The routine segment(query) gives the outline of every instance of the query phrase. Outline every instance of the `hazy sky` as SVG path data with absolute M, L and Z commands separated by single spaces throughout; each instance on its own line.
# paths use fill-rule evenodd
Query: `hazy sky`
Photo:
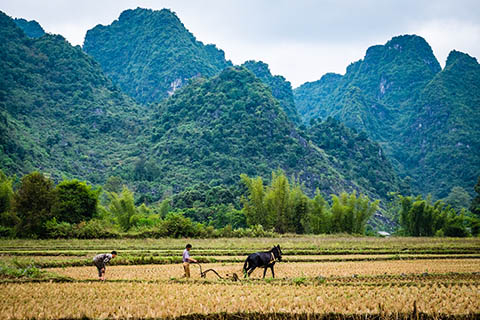
M 74 45 L 81 45 L 87 30 L 98 24 L 110 24 L 125 9 L 140 7 L 153 9 L 170 8 L 176 13 L 187 28 L 202 42 L 215 44 L 225 51 L 227 58 L 238 64 L 250 59 L 261 60 L 269 64 L 273 74 L 282 74 L 296 87 L 304 82 L 317 80 L 326 72 L 335 72 L 343 74 L 350 63 L 363 58 L 366 49 L 373 44 L 383 44 L 394 36 L 404 34 L 416 34 L 426 38 L 443 67 L 449 52 L 453 49 L 465 52 L 475 57 L 480 57 L 480 0 L 458 0 L 454 1 L 434 0 L 429 1 L 417 0 L 390 1 L 386 0 L 365 1 L 359 0 L 342 1 L 304 0 L 238 0 L 172 0 L 105 0 L 0 0 L 0 9 L 10 16 L 37 20 L 47 32 L 61 34 Z

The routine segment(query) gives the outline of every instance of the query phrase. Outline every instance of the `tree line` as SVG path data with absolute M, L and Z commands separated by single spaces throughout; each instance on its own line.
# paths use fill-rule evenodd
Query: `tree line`
M 153 204 L 144 204 L 142 195 L 136 200 L 133 192 L 116 177 L 109 178 L 103 187 L 94 187 L 78 180 L 65 180 L 57 184 L 40 172 L 32 172 L 16 182 L 14 177 L 8 177 L 0 171 L 0 237 L 41 238 L 188 237 L 247 237 L 272 236 L 285 233 L 308 234 L 331 234 L 335 233 L 364 234 L 369 233 L 367 222 L 380 208 L 380 202 L 354 192 L 335 195 L 326 198 L 318 192 L 312 197 L 304 193 L 302 185 L 293 177 L 289 179 L 281 170 L 273 172 L 268 184 L 260 177 L 252 177 L 242 174 L 238 186 L 229 187 L 215 186 L 211 188 L 205 185 L 187 189 L 178 194 L 166 196 L 164 200 Z M 393 211 L 399 225 L 397 234 L 412 236 L 463 236 L 478 235 L 480 228 L 477 205 L 480 193 L 472 202 L 471 210 L 457 210 L 443 201 L 432 202 L 429 197 L 395 195 L 395 200 L 388 210 Z M 480 191 L 480 179 L 475 190 Z
M 326 233 L 339 233 L 364 234 L 368 219 L 378 210 L 379 200 L 372 201 L 366 196 L 357 196 L 356 192 L 349 194 L 343 193 L 339 196 L 331 195 L 331 206 L 318 191 L 313 199 L 309 198 L 302 190 L 301 184 L 293 178 L 289 180 L 282 171 L 272 172 L 272 178 L 270 186 L 265 186 L 261 177 L 251 178 L 245 175 L 241 175 L 242 180 L 248 189 L 248 196 L 242 198 L 243 210 L 249 224 L 260 224 L 268 229 L 272 228 L 279 233 L 311 233 L 315 234 Z
M 433 203 L 430 197 L 423 199 L 421 195 L 416 197 L 410 196 L 404 196 L 398 195 L 398 199 L 400 206 L 399 216 L 401 228 L 398 233 L 413 236 L 436 236 L 465 237 L 471 235 L 478 235 L 480 232 L 480 221 L 479 217 L 464 209 L 457 212 L 451 206 L 440 200 Z

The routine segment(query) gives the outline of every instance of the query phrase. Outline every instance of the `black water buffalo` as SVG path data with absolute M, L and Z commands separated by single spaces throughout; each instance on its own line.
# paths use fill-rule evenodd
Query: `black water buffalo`
M 273 278 L 275 277 L 274 272 L 274 266 L 276 261 L 281 261 L 282 257 L 282 252 L 279 245 L 273 247 L 270 251 L 264 252 L 260 252 L 254 253 L 249 255 L 246 260 L 243 267 L 244 277 L 249 277 L 252 272 L 258 267 L 264 268 L 263 277 L 264 279 L 266 274 L 267 268 L 270 268 L 272 273 Z

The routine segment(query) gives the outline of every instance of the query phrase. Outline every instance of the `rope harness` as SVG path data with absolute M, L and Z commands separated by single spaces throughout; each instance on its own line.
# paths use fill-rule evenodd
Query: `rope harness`
M 272 264 L 272 263 L 276 262 L 276 258 L 272 250 L 271 254 L 271 258 L 268 264 Z

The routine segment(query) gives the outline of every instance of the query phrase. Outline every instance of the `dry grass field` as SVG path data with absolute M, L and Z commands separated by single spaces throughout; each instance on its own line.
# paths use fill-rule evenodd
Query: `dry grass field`
M 464 314 L 478 311 L 480 298 L 480 285 L 469 285 L 387 286 L 368 287 L 362 286 L 318 286 L 274 285 L 266 283 L 240 285 L 222 284 L 174 283 L 108 283 L 35 283 L 2 285 L 0 292 L 2 317 L 14 319 L 49 318 L 53 319 L 66 318 L 156 318 L 196 313 L 207 314 L 222 312 L 301 313 L 331 313 L 358 314 L 379 313 L 383 307 L 390 313 L 410 312 L 415 300 L 419 310 L 432 314 Z
M 406 318 L 439 319 L 480 319 L 480 239 L 402 238 L 305 237 L 271 239 L 159 240 L 122 240 L 94 241 L 72 240 L 42 241 L 8 240 L 0 241 L 0 265 L 24 267 L 33 265 L 51 267 L 39 269 L 57 277 L 51 278 L 40 278 L 21 276 L 0 278 L 0 319 L 144 319 L 148 318 L 215 319 L 402 319 Z M 263 270 L 256 270 L 250 279 L 243 279 L 242 272 L 243 260 L 248 252 L 265 250 L 278 242 L 286 253 L 283 260 L 275 266 L 276 279 L 272 279 L 268 270 L 266 279 L 262 279 Z M 215 269 L 224 279 L 220 279 L 212 273 L 201 279 L 198 266 L 191 265 L 192 279 L 184 279 L 182 266 L 177 260 L 186 241 L 193 244 L 192 256 L 203 260 L 202 269 Z M 107 282 L 99 282 L 91 258 L 95 253 L 108 251 L 115 249 L 120 253 L 115 264 L 107 266 Z M 231 276 L 234 272 L 241 277 L 240 281 L 234 281 Z M 216 263 L 208 263 L 209 259 L 215 259 Z

